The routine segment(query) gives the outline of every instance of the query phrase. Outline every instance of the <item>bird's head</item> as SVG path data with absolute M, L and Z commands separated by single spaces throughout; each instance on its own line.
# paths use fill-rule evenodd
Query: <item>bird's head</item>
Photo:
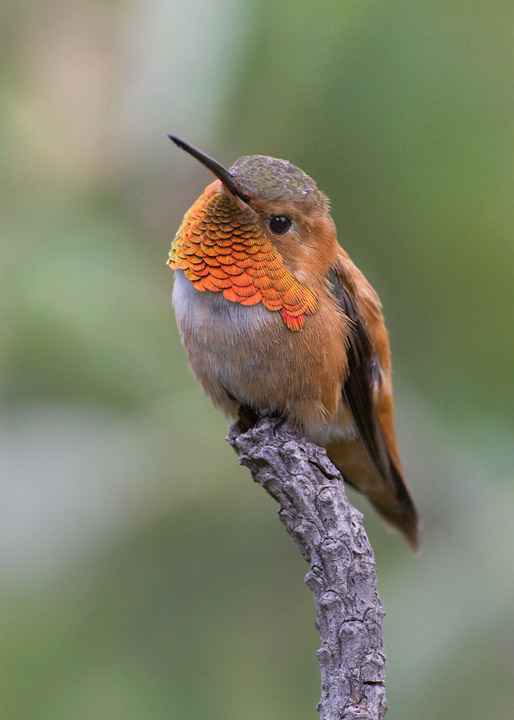
M 190 211 L 200 203 L 210 222 L 228 232 L 232 216 L 239 224 L 242 218 L 255 232 L 265 236 L 281 255 L 285 265 L 301 283 L 311 284 L 322 280 L 336 253 L 337 244 L 335 227 L 330 215 L 328 199 L 317 187 L 316 183 L 305 172 L 285 160 L 259 155 L 241 157 L 227 170 L 216 161 L 173 135 L 170 139 L 212 171 L 219 181 L 208 186 L 204 194 Z M 219 194 L 226 196 L 225 211 L 219 214 Z M 204 196 L 206 204 L 200 202 Z

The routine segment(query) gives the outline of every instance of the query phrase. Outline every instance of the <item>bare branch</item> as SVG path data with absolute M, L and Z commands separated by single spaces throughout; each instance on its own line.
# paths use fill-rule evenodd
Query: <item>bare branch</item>
M 238 422 L 230 430 L 228 440 L 239 456 L 239 463 L 250 468 L 254 478 L 280 505 L 279 516 L 310 566 L 305 580 L 314 595 L 317 614 L 316 626 L 320 633 L 321 645 L 318 655 L 321 668 L 322 693 L 318 708 L 321 720 L 382 720 L 387 709 L 385 690 L 385 656 L 382 625 L 384 611 L 378 594 L 375 562 L 373 552 L 362 524 L 362 515 L 347 500 L 341 475 L 327 458 L 326 452 L 286 423 L 277 428 L 273 420 L 265 418 L 247 432 Z

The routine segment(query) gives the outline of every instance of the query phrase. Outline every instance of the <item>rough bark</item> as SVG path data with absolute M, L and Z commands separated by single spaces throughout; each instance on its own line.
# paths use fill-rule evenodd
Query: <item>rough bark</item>
M 250 469 L 254 478 L 280 505 L 279 516 L 310 566 L 305 581 L 313 592 L 317 614 L 316 626 L 320 634 L 321 647 L 317 654 L 321 668 L 321 697 L 318 707 L 321 720 L 380 720 L 388 709 L 385 693 L 385 655 L 382 625 L 384 611 L 378 594 L 376 570 L 373 552 L 362 524 L 362 515 L 347 500 L 341 475 L 328 459 L 326 452 L 286 423 L 278 427 L 272 419 L 265 418 L 248 431 L 238 422 L 230 430 L 228 440 L 239 456 L 239 462 Z

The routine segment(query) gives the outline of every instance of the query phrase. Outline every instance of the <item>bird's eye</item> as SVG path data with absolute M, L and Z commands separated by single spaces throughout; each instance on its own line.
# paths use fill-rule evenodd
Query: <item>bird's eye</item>
M 286 233 L 289 229 L 291 225 L 291 221 L 289 217 L 281 215 L 271 215 L 269 222 L 269 226 L 271 230 L 274 234 L 280 235 Z

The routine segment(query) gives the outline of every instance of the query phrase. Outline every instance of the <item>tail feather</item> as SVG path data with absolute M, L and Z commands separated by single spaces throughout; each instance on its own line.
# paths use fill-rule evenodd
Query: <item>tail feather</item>
M 332 443 L 327 446 L 328 455 L 341 472 L 345 481 L 367 496 L 372 504 L 386 522 L 402 533 L 405 537 L 414 551 L 419 549 L 419 523 L 418 514 L 400 470 L 390 458 L 390 470 L 385 477 L 380 474 L 370 459 L 361 441 L 357 440 L 350 442 L 342 442 Z

